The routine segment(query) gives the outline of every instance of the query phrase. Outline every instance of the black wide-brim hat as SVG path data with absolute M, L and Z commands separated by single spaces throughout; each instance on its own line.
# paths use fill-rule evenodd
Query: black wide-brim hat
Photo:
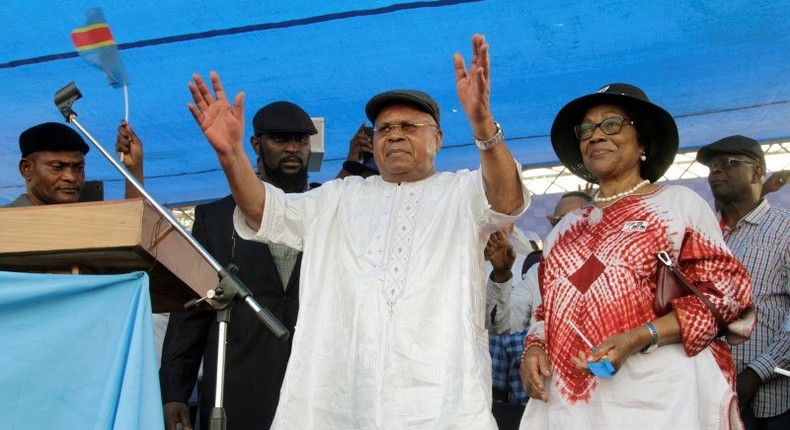
M 672 164 L 678 149 L 679 138 L 676 124 L 671 114 L 662 108 L 650 102 L 646 94 L 636 86 L 622 83 L 613 83 L 600 88 L 597 92 L 580 97 L 568 103 L 558 112 L 551 129 L 551 140 L 554 151 L 564 166 L 577 176 L 589 182 L 597 183 L 598 179 L 590 173 L 584 165 L 579 142 L 573 128 L 580 123 L 589 108 L 603 104 L 615 104 L 623 107 L 629 115 L 634 116 L 633 120 L 639 136 L 639 142 L 645 149 L 646 161 L 641 162 L 641 176 L 653 182 L 659 179 Z

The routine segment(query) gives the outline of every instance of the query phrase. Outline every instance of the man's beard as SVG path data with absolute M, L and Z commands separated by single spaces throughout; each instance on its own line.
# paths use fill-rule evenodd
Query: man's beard
M 308 177 L 307 168 L 304 164 L 299 171 L 292 174 L 288 174 L 279 169 L 271 169 L 263 161 L 263 168 L 266 175 L 272 182 L 272 184 L 283 190 L 284 192 L 288 193 L 303 192 L 307 187 L 307 181 Z

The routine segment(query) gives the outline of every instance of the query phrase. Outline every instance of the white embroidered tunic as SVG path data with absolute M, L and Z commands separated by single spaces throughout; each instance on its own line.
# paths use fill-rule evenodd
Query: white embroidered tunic
M 496 429 L 491 412 L 491 366 L 484 320 L 485 298 L 485 276 L 482 252 L 489 234 L 515 220 L 528 207 L 528 192 L 522 187 L 525 205 L 512 216 L 492 212 L 485 197 L 481 172 L 462 171 L 457 173 L 438 173 L 422 181 L 399 184 L 384 182 L 379 176 L 331 181 L 304 194 L 285 194 L 267 184 L 265 208 L 259 232 L 248 229 L 238 209 L 235 218 L 236 229 L 243 238 L 284 244 L 304 251 L 301 269 L 300 308 L 291 354 L 273 429 L 450 429 Z

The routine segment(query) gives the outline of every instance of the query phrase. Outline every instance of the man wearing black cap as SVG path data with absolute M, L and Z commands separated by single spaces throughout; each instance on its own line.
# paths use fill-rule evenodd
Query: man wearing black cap
M 85 156 L 90 148 L 78 133 L 64 124 L 48 122 L 31 127 L 20 134 L 19 143 L 21 154 L 19 170 L 26 183 L 26 192 L 5 207 L 18 207 L 70 203 L 78 201 L 85 182 Z M 138 181 L 142 182 L 142 151 L 140 147 L 128 146 L 123 151 L 126 155 L 124 162 Z M 136 190 L 127 182 L 126 198 L 141 197 Z
M 85 155 L 90 149 L 77 132 L 63 124 L 49 122 L 37 125 L 22 132 L 19 138 L 21 157 L 19 164 L 19 170 L 26 183 L 26 194 L 22 194 L 6 207 L 16 207 L 77 202 L 85 180 Z
M 372 97 L 365 110 L 374 127 L 373 152 L 381 176 L 337 179 L 301 195 L 287 195 L 267 184 L 261 185 L 250 168 L 238 136 L 243 135 L 243 92 L 230 105 L 217 73 L 210 73 L 216 99 L 198 74 L 189 87 L 195 102 L 189 109 L 215 151 L 227 177 L 237 205 L 234 220 L 236 231 L 244 238 L 289 245 L 304 251 L 300 288 L 300 315 L 273 429 L 432 428 L 497 429 L 491 413 L 491 367 L 485 324 L 485 277 L 483 251 L 488 235 L 519 218 L 528 205 L 529 195 L 520 178 L 520 169 L 504 142 L 503 133 L 489 109 L 489 47 L 482 35 L 472 36 L 473 58 L 468 71 L 460 54 L 454 54 L 456 89 L 477 146 L 481 170 L 437 173 L 434 160 L 442 144 L 440 105 L 424 91 L 394 90 Z
M 253 119 L 254 136 L 251 137 L 251 143 L 256 153 L 259 157 L 258 164 L 261 180 L 274 184 L 287 193 L 307 191 L 307 168 L 310 152 L 310 136 L 316 134 L 317 130 L 309 116 L 298 106 L 290 102 L 280 101 L 266 106 L 257 112 Z
M 790 369 L 790 333 L 783 328 L 790 319 L 790 212 L 770 205 L 761 195 L 762 181 L 766 168 L 763 150 L 757 140 L 737 135 L 724 138 L 701 148 L 697 153 L 697 161 L 710 169 L 708 180 L 719 214 L 720 223 L 726 243 L 751 276 L 755 307 L 757 312 L 757 324 L 749 340 L 731 348 L 738 374 L 736 385 L 742 417 L 747 429 L 790 429 L 790 378 L 775 374 L 774 367 Z
M 259 303 L 270 310 L 291 332 L 295 325 L 298 308 L 300 252 L 286 245 L 266 244 L 240 239 L 234 230 L 232 221 L 235 204 L 231 195 L 218 201 L 197 206 L 192 234 L 221 265 L 235 264 L 239 269 L 238 276 L 254 295 Z M 228 430 L 238 429 L 269 428 L 273 418 L 292 343 L 280 343 L 260 324 L 255 315 L 243 306 L 233 308 L 228 331 L 224 401 Z M 217 327 L 215 313 L 198 309 L 190 312 L 171 314 L 164 342 L 160 375 L 167 430 L 174 430 L 179 422 L 187 429 L 191 426 L 187 403 L 196 381 L 200 362 L 204 360 L 199 402 L 201 428 L 208 428 L 209 414 L 214 404 L 217 360 Z M 318 133 L 308 114 L 300 107 L 290 102 L 278 101 L 261 108 L 253 118 L 254 135 L 249 140 L 258 157 L 259 178 L 286 193 L 299 193 L 308 189 L 307 164 L 310 152 L 310 136 Z

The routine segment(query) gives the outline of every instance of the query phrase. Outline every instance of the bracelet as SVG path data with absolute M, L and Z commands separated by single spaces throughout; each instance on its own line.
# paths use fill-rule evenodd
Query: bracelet
M 657 331 L 652 323 L 649 322 L 643 325 L 649 332 L 651 336 L 651 340 L 649 344 L 639 352 L 647 354 L 653 351 L 658 347 L 658 335 Z
M 504 135 L 502 130 L 499 124 L 495 121 L 494 123 L 496 127 L 496 132 L 493 137 L 487 140 L 481 140 L 473 135 L 474 141 L 477 146 L 480 150 L 488 150 L 492 148 L 500 143 L 504 141 Z
M 543 342 L 535 341 L 531 341 L 526 343 L 524 348 L 521 354 L 521 357 L 520 362 L 523 362 L 525 358 L 526 353 L 530 348 L 537 347 L 545 350 L 545 345 Z

